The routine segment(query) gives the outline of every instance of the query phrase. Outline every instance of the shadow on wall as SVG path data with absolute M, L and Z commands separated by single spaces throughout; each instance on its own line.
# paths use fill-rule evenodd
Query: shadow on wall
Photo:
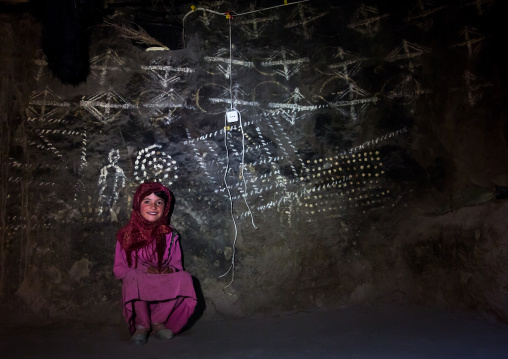
M 47 58 L 48 67 L 54 76 L 58 78 L 63 84 L 78 85 L 86 82 L 90 69 L 89 62 L 90 29 L 95 25 L 102 22 L 102 14 L 97 10 L 104 9 L 104 0 L 83 0 L 79 1 L 69 0 L 60 1 L 38 0 L 32 1 L 31 5 L 33 6 L 34 14 L 42 23 L 42 49 Z

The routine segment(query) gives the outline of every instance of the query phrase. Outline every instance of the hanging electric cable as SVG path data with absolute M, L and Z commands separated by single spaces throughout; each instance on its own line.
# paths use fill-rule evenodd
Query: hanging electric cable
M 303 0 L 290 3 L 285 0 L 284 4 L 263 9 L 255 10 L 238 14 L 234 12 L 230 12 L 222 13 L 204 8 L 197 8 L 195 5 L 191 6 L 191 11 L 186 14 L 183 19 L 183 29 L 182 33 L 184 49 L 185 47 L 185 21 L 187 17 L 194 12 L 199 11 L 204 11 L 219 15 L 225 16 L 228 21 L 229 33 L 229 64 L 227 74 L 229 78 L 230 109 L 225 113 L 224 130 L 224 144 L 226 152 L 226 163 L 223 180 L 228 196 L 230 203 L 230 213 L 234 227 L 234 236 L 231 263 L 227 271 L 218 277 L 221 278 L 231 272 L 231 281 L 222 289 L 224 290 L 234 282 L 235 272 L 236 243 L 238 238 L 238 230 L 234 213 L 233 200 L 227 179 L 228 173 L 230 170 L 230 161 L 228 143 L 228 136 L 233 127 L 231 127 L 227 124 L 234 122 L 239 122 L 239 126 L 242 138 L 242 150 L 241 161 L 239 169 L 239 175 L 243 183 L 243 198 L 251 217 L 251 221 L 254 228 L 258 229 L 254 222 L 253 214 L 247 201 L 247 184 L 245 178 L 245 135 L 240 112 L 234 107 L 232 69 L 232 20 L 233 16 L 239 16 L 272 9 L 284 6 L 307 2 L 312 0 Z
M 254 10 L 247 12 L 241 13 L 239 14 L 235 12 L 226 12 L 224 13 L 201 7 L 197 7 L 194 5 L 191 6 L 191 11 L 185 14 L 182 20 L 182 34 L 183 48 L 185 48 L 185 21 L 188 16 L 193 13 L 198 11 L 202 11 L 211 13 L 217 15 L 225 16 L 231 21 L 231 14 L 234 14 L 234 16 L 241 16 L 258 12 L 266 11 L 285 6 L 293 5 L 308 2 L 313 0 L 302 0 L 288 3 L 288 1 L 284 0 L 284 4 L 274 6 L 266 8 Z

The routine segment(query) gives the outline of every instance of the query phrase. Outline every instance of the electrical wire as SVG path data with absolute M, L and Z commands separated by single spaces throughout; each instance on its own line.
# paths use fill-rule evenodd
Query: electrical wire
M 247 191 L 247 185 L 245 179 L 244 173 L 245 161 L 245 136 L 242 123 L 241 115 L 239 111 L 238 111 L 240 130 L 241 128 L 242 142 L 242 158 L 240 170 L 241 170 L 241 177 L 243 181 L 244 187 L 244 191 L 243 196 L 245 204 L 251 217 L 251 221 L 254 228 L 254 229 L 258 229 L 259 228 L 255 225 L 253 215 L 249 205 L 248 204 L 246 197 Z
M 232 257 L 230 266 L 226 272 L 218 277 L 221 278 L 225 276 L 230 272 L 232 273 L 231 280 L 223 289 L 224 290 L 232 284 L 234 280 L 235 270 L 235 264 L 234 264 L 236 253 L 236 244 L 238 237 L 238 230 L 233 210 L 233 202 L 227 179 L 227 174 L 230 168 L 229 165 L 230 164 L 229 151 L 227 143 L 228 130 L 227 121 L 227 114 L 225 115 L 224 136 L 224 143 L 226 151 L 226 167 L 223 180 L 227 191 L 230 202 L 230 213 L 234 226 L 234 238 L 232 252 Z M 242 142 L 242 159 L 240 167 L 240 175 L 244 184 L 243 197 L 245 203 L 248 209 L 251 219 L 252 224 L 255 229 L 258 229 L 254 222 L 252 212 L 246 198 L 247 187 L 244 174 L 245 158 L 245 137 L 240 112 L 232 107 L 232 110 L 237 112 L 239 119 L 239 125 L 241 130 Z
M 230 84 L 229 88 L 230 96 L 230 109 L 233 110 L 233 102 L 232 83 L 232 35 L 231 18 L 229 18 L 229 68 L 229 80 Z
M 183 27 L 182 31 L 183 45 L 185 49 L 185 21 L 188 15 L 199 10 L 228 17 L 229 33 L 229 79 L 230 107 L 230 111 L 236 111 L 238 118 L 241 131 L 242 141 L 242 157 L 240 167 L 240 173 L 243 183 L 243 198 L 251 218 L 252 225 L 255 229 L 259 228 L 255 225 L 252 212 L 246 198 L 247 188 L 244 171 L 245 165 L 245 135 L 240 112 L 234 108 L 233 100 L 232 62 L 232 30 L 230 13 L 222 13 L 205 8 L 198 8 L 191 6 L 192 10 L 185 15 L 182 21 Z M 227 113 L 225 114 L 224 135 L 224 144 L 226 151 L 226 166 L 223 179 L 230 203 L 230 213 L 234 227 L 234 238 L 233 243 L 231 263 L 227 271 L 218 277 L 221 278 L 231 272 L 231 281 L 222 289 L 224 290 L 232 284 L 234 280 L 235 272 L 236 243 L 238 238 L 238 230 L 235 218 L 234 219 L 233 201 L 227 180 L 227 176 L 230 168 L 230 162 L 228 144 L 227 140 L 228 132 Z M 267 8 L 241 13 L 230 12 L 236 16 L 240 16 L 268 10 L 284 6 L 307 2 L 312 0 L 303 0 L 289 3 L 285 0 L 284 4 Z
M 229 12 L 220 12 L 212 10 L 207 8 L 191 6 L 192 10 L 185 14 L 182 20 L 182 34 L 183 48 L 185 48 L 185 21 L 188 16 L 193 13 L 199 11 L 203 11 L 222 16 L 228 16 Z M 313 1 L 311 0 L 302 0 L 289 3 L 288 4 L 286 0 L 284 4 L 274 6 L 242 13 L 230 12 L 235 16 L 241 16 L 258 12 L 260 12 L 286 6 Z M 231 20 L 231 17 L 228 18 Z
M 230 95 L 230 111 L 234 111 L 237 113 L 242 140 L 242 157 L 240 167 L 240 176 L 242 179 L 244 187 L 243 190 L 243 198 L 251 217 L 251 221 L 254 228 L 258 229 L 254 222 L 252 212 L 246 198 L 247 190 L 247 186 L 244 173 L 245 161 L 245 135 L 240 112 L 233 106 L 232 77 L 232 43 L 231 22 L 231 18 L 229 18 L 229 46 L 230 51 L 229 58 L 229 75 L 230 85 L 229 89 Z M 223 274 L 218 277 L 221 278 L 225 276 L 231 271 L 231 281 L 222 289 L 224 290 L 232 284 L 234 280 L 235 270 L 236 243 L 238 238 L 238 231 L 233 211 L 233 202 L 230 190 L 227 181 L 227 174 L 229 170 L 229 150 L 227 144 L 228 127 L 227 124 L 227 112 L 225 115 L 225 123 L 224 127 L 226 155 L 227 156 L 225 173 L 224 174 L 224 181 L 230 202 L 230 212 L 234 225 L 235 230 L 233 243 L 231 264 L 228 270 Z
M 196 8 L 192 10 L 185 14 L 182 20 L 182 34 L 183 48 L 185 48 L 185 21 L 188 16 L 193 13 L 198 11 L 198 10 L 212 13 L 218 15 L 225 16 L 226 14 L 227 13 L 222 13 L 212 10 L 205 8 L 203 8 L 199 7 L 201 8 Z
M 241 16 L 258 12 L 269 10 L 285 6 L 297 4 L 311 1 L 312 0 L 302 0 L 300 1 L 293 2 L 291 3 L 287 3 L 270 7 L 262 9 L 254 10 L 251 11 L 238 14 L 239 13 L 231 12 L 236 16 Z
M 227 113 L 225 114 L 224 135 L 224 144 L 225 146 L 227 159 L 226 160 L 226 168 L 224 174 L 224 184 L 226 188 L 230 202 L 230 213 L 234 226 L 234 239 L 233 244 L 231 264 L 228 270 L 223 274 L 218 277 L 220 278 L 226 276 L 231 270 L 231 281 L 222 289 L 224 290 L 232 284 L 234 280 L 235 268 L 234 260 L 235 262 L 236 243 L 238 235 L 238 231 L 233 211 L 233 202 L 230 190 L 227 181 L 227 174 L 229 170 L 229 150 L 227 144 L 228 128 L 227 117 Z M 231 19 L 229 19 L 229 44 L 230 48 L 229 65 L 229 75 L 230 85 L 229 89 L 230 95 L 230 111 L 234 110 L 233 109 L 232 82 L 232 51 L 231 28 Z
M 234 274 L 235 274 L 234 270 L 235 252 L 236 244 L 238 236 L 238 231 L 235 218 L 234 219 L 233 206 L 233 202 L 230 190 L 227 181 L 227 175 L 229 171 L 229 150 L 227 144 L 228 129 L 227 122 L 227 114 L 225 115 L 224 136 L 224 143 L 226 151 L 226 166 L 223 179 L 225 187 L 227 191 L 230 202 L 230 212 L 231 216 L 234 226 L 234 233 L 233 250 L 232 255 L 231 264 L 228 270 L 223 274 L 218 277 L 220 278 L 226 276 L 231 270 L 231 274 L 232 272 L 231 281 L 222 289 L 224 290 L 232 284 L 234 280 Z
M 255 229 L 259 229 L 255 225 L 251 209 L 246 200 L 247 186 L 245 179 L 244 173 L 245 161 L 245 134 L 243 128 L 241 117 L 241 113 L 233 107 L 233 94 L 232 89 L 233 85 L 232 80 L 232 41 L 231 18 L 229 18 L 229 75 L 230 85 L 229 89 L 230 95 L 230 111 L 236 111 L 238 116 L 242 139 L 242 158 L 240 168 L 240 175 L 243 181 L 244 187 L 244 193 L 243 195 L 244 201 L 248 209 L 251 219 L 252 224 Z M 226 118 L 227 120 L 227 113 Z

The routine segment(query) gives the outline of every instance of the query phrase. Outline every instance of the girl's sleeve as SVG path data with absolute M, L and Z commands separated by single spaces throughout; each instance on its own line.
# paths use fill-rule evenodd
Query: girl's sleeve
M 128 266 L 128 264 L 126 258 L 125 252 L 122 248 L 118 240 L 116 244 L 115 257 L 113 271 L 114 274 L 117 279 L 121 279 L 125 278 L 126 274 L 133 269 Z
M 173 231 L 172 236 L 174 236 L 174 239 L 172 247 L 170 250 L 169 267 L 173 268 L 176 272 L 183 271 L 182 258 L 179 236 L 175 233 Z M 168 245 L 173 241 L 169 240 L 169 244 Z

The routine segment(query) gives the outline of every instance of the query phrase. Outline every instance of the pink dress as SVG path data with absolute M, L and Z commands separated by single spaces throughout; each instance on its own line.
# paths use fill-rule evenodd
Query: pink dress
M 157 266 L 157 256 L 152 255 L 156 240 L 151 242 L 147 247 L 139 250 L 137 268 L 134 268 L 136 261 L 133 253 L 132 268 L 127 265 L 126 254 L 119 242 L 117 242 L 113 272 L 116 278 L 122 280 L 122 298 L 123 314 L 132 334 L 135 330 L 136 324 L 146 327 L 153 323 L 163 323 L 176 334 L 181 331 L 194 311 L 196 304 L 196 296 L 191 275 L 183 270 L 180 245 L 178 235 L 174 233 L 166 234 L 166 249 L 163 259 L 163 265 L 174 269 L 174 273 L 166 274 L 151 274 L 146 272 L 149 266 Z M 146 302 L 147 310 L 139 310 L 141 302 Z M 136 313 L 135 307 L 138 308 L 140 313 Z

